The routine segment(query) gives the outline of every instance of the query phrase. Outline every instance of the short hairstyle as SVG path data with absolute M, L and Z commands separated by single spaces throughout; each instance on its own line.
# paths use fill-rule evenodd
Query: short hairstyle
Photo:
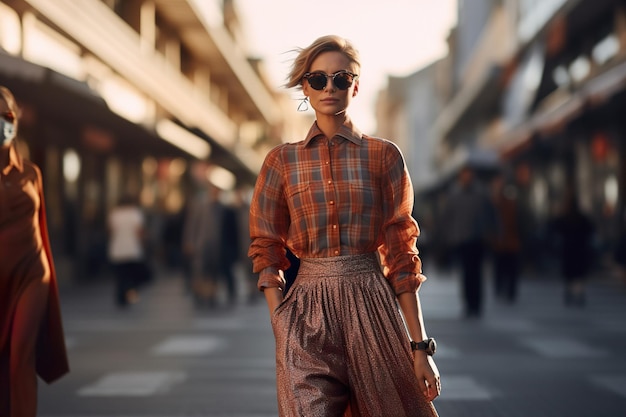
M 16 117 L 15 121 L 13 123 L 17 130 L 18 123 L 21 112 L 19 106 L 18 106 L 14 96 L 10 90 L 4 86 L 0 85 L 0 97 L 6 102 L 9 109 L 15 113 Z
M 305 48 L 300 48 L 294 49 L 298 54 L 293 63 L 290 71 L 287 77 L 286 87 L 289 88 L 297 87 L 301 88 L 303 78 L 305 73 L 309 70 L 312 63 L 320 54 L 333 51 L 343 53 L 357 68 L 357 72 L 361 66 L 359 52 L 350 41 L 335 35 L 328 35 L 317 38 L 312 44 Z
M 19 110 L 15 99 L 13 95 L 9 89 L 5 87 L 0 85 L 0 95 L 6 102 L 10 110 L 11 110 L 17 114 Z

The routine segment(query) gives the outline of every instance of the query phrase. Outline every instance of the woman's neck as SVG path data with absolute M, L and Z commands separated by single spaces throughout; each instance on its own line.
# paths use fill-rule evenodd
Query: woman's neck
M 334 115 L 330 116 L 326 115 L 317 115 L 317 123 L 318 127 L 325 135 L 328 139 L 332 139 L 339 130 L 347 120 L 347 116 L 345 112 L 344 112 L 339 115 Z

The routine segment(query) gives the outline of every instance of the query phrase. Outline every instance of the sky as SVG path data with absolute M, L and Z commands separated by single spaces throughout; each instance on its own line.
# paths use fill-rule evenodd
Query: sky
M 237 0 L 236 4 L 241 18 L 245 38 L 252 55 L 263 59 L 270 79 L 276 88 L 281 89 L 294 56 L 290 51 L 297 47 L 306 47 L 321 35 L 335 34 L 351 40 L 361 54 L 362 63 L 359 94 L 353 101 L 348 112 L 356 124 L 363 132 L 373 134 L 376 126 L 374 113 L 375 101 L 379 91 L 386 86 L 387 75 L 406 76 L 447 55 L 447 37 L 456 23 L 456 0 Z M 294 99 L 294 109 L 298 104 L 299 91 L 293 90 L 289 93 Z

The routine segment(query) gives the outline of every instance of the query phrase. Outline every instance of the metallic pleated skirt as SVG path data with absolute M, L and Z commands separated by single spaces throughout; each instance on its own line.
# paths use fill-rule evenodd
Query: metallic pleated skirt
M 425 399 L 419 388 L 414 372 L 409 340 L 398 309 L 394 293 L 381 271 L 375 253 L 327 258 L 302 259 L 297 278 L 282 302 L 273 314 L 271 320 L 276 339 L 277 385 L 280 417 L 327 417 L 336 416 L 389 417 L 438 416 L 433 405 Z

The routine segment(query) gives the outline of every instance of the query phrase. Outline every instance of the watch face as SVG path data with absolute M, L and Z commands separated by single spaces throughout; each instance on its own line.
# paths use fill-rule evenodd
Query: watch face
M 429 351 L 431 355 L 435 353 L 437 346 L 435 339 L 431 338 L 429 339 L 428 340 L 428 346 L 427 350 Z

